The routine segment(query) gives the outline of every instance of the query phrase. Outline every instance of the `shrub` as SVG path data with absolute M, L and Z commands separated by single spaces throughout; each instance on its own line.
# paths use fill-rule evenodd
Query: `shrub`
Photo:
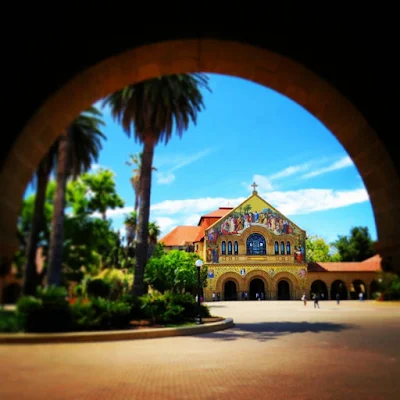
M 67 298 L 67 290 L 63 287 L 51 286 L 45 289 L 38 287 L 37 292 L 37 297 L 25 296 L 19 299 L 17 305 L 17 309 L 23 318 L 24 330 L 27 332 L 65 332 L 71 330 L 71 316 L 69 304 Z
M 97 278 L 88 281 L 86 290 L 89 297 L 98 297 L 107 298 L 109 295 L 111 291 L 111 285 L 103 279 Z
M 14 333 L 19 332 L 23 330 L 23 326 L 24 324 L 22 319 L 21 314 L 17 313 L 18 312 L 12 311 L 0 310 L 0 332 L 5 333 Z
M 98 298 L 94 298 L 86 304 L 81 301 L 71 305 L 71 310 L 74 330 L 95 330 L 120 329 L 128 326 L 130 319 L 131 305 L 127 303 L 119 301 L 111 301 L 100 297 Z

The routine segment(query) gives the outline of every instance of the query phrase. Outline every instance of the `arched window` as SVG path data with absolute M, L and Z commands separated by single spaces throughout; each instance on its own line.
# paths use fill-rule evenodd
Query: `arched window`
M 234 254 L 237 255 L 238 253 L 238 243 L 236 240 L 234 243 Z
M 283 241 L 281 243 L 281 255 L 284 255 L 285 253 L 285 245 Z
M 224 240 L 221 245 L 221 251 L 222 255 L 225 255 L 226 253 L 226 243 Z
M 228 254 L 232 254 L 232 243 L 230 240 L 228 243 Z
M 275 255 L 279 255 L 279 245 L 277 241 L 275 241 Z
M 289 240 L 286 245 L 286 254 L 289 255 L 291 254 L 291 246 Z
M 266 241 L 264 237 L 260 234 L 256 233 L 252 233 L 247 239 L 246 245 L 247 249 L 247 254 L 253 255 L 259 254 L 263 255 L 266 254 Z

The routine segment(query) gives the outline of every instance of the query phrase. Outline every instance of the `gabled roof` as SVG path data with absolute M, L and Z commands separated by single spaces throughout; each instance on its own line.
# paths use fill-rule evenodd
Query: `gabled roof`
M 158 241 L 162 243 L 166 246 L 183 246 L 187 244 L 190 244 L 194 242 L 198 235 L 202 230 L 202 228 L 198 226 L 178 226 Z

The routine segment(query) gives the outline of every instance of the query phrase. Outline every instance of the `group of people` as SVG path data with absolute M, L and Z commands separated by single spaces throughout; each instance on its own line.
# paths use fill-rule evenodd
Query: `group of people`
M 320 308 L 319 306 L 319 302 L 320 300 L 324 300 L 324 293 L 318 294 L 320 293 L 315 293 L 313 294 L 312 295 L 312 299 L 314 302 L 314 308 Z M 305 307 L 307 304 L 307 296 L 305 292 L 304 292 L 302 297 L 301 299 L 303 302 Z M 340 303 L 340 295 L 338 292 L 336 295 L 336 301 L 339 306 Z

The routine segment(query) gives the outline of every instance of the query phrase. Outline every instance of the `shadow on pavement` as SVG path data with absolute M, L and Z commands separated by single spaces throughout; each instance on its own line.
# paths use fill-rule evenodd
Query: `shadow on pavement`
M 273 322 L 251 323 L 235 323 L 234 327 L 226 330 L 212 333 L 194 335 L 199 338 L 223 340 L 236 340 L 244 338 L 252 339 L 260 341 L 265 341 L 277 338 L 284 335 L 295 333 L 302 333 L 311 332 L 315 333 L 328 332 L 339 332 L 346 329 L 352 329 L 357 328 L 357 325 L 345 324 L 340 324 L 324 322 L 317 322 L 313 323 L 304 321 L 305 322 Z

